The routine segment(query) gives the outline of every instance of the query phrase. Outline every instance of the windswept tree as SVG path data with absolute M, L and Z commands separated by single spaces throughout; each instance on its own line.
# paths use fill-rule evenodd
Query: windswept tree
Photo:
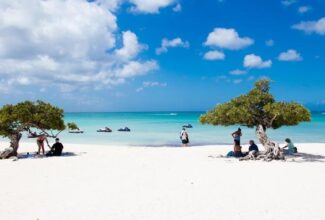
M 283 126 L 292 126 L 297 125 L 301 122 L 306 122 L 310 121 L 311 116 L 309 111 L 304 107 L 302 105 L 295 102 L 276 102 L 270 91 L 270 81 L 265 79 L 256 82 L 254 87 L 248 94 L 237 97 L 224 104 L 217 105 L 216 107 L 200 117 L 200 122 L 204 124 L 221 125 L 223 126 L 238 125 L 246 126 L 250 128 L 255 128 L 257 137 L 268 153 L 274 152 L 278 144 L 268 138 L 266 131 L 268 128 L 277 129 Z M 273 153 L 274 158 L 279 155 Z
M 69 130 L 80 130 L 77 124 L 73 122 L 69 122 L 68 124 L 67 122 L 67 126 Z
M 65 129 L 64 121 L 63 119 L 64 115 L 64 111 L 62 109 L 52 106 L 51 104 L 40 101 L 33 102 L 29 101 L 25 101 L 14 105 L 4 105 L 0 110 L 0 135 L 6 137 L 10 139 L 10 146 L 5 153 L 0 154 L 0 158 L 8 158 L 12 156 L 17 156 L 18 149 L 20 140 L 24 131 L 29 131 L 33 128 L 36 129 L 41 130 L 43 134 L 52 137 L 56 137 L 58 133 Z M 53 130 L 58 131 L 56 135 L 53 134 Z

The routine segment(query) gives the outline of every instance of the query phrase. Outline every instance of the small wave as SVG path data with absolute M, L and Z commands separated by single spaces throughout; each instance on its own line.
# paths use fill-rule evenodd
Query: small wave
M 154 114 L 152 115 L 159 116 L 177 116 L 177 113 L 167 113 L 163 114 Z
M 324 113 L 320 113 L 323 115 L 325 115 L 325 112 L 322 112 Z

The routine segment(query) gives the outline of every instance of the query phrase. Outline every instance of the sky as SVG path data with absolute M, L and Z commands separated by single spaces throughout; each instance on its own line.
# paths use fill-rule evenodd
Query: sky
M 250 90 L 257 79 L 268 78 L 272 81 L 271 90 L 278 101 L 298 101 L 313 110 L 325 110 L 325 0 L 306 1 L 302 0 L 129 0 L 15 0 L 0 0 L 0 105 L 28 100 L 43 100 L 73 112 L 104 111 L 204 111 Z

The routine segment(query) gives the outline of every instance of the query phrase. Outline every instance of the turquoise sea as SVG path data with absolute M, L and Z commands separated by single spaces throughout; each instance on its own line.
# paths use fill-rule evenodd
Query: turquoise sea
M 189 123 L 193 125 L 193 128 L 187 130 L 190 137 L 190 144 L 193 146 L 198 145 L 221 144 L 232 144 L 232 138 L 230 134 L 239 127 L 237 126 L 225 127 L 221 126 L 201 125 L 198 120 L 200 115 L 205 112 L 128 112 L 124 113 L 65 113 L 65 122 L 76 122 L 84 132 L 83 134 L 72 134 L 67 131 L 62 132 L 59 136 L 63 143 L 97 144 L 110 145 L 152 146 L 160 146 L 164 145 L 171 146 L 180 146 L 179 134 L 183 125 Z M 290 137 L 294 142 L 301 143 L 325 143 L 325 113 L 319 112 L 312 112 L 312 121 L 309 123 L 301 123 L 300 125 L 292 127 L 285 127 L 275 130 L 268 130 L 269 137 L 281 143 L 286 137 Z M 254 130 L 242 126 L 243 135 L 242 142 L 246 143 L 251 139 L 256 139 Z M 99 133 L 95 131 L 106 126 L 109 127 L 114 131 L 110 133 Z M 116 130 L 126 126 L 130 128 L 132 132 L 119 132 Z M 22 141 L 28 142 L 35 141 L 35 139 L 28 139 L 25 133 Z

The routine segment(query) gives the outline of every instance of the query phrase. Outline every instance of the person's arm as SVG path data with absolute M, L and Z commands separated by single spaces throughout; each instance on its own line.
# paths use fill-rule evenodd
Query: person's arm
M 235 137 L 236 132 L 234 132 L 230 135 L 233 137 Z
M 46 142 L 48 147 L 51 148 L 49 144 L 48 140 L 45 136 L 45 140 Z
M 283 149 L 284 149 L 288 147 L 288 145 L 287 145 L 282 148 Z

